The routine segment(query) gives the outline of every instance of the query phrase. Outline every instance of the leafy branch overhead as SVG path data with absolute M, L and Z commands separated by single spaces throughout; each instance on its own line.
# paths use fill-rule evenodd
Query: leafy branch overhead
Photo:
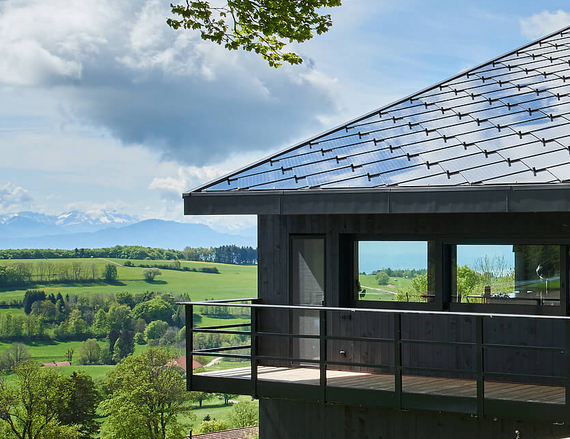
M 301 57 L 295 53 L 281 51 L 287 43 L 308 41 L 316 34 L 326 33 L 333 23 L 330 14 L 321 14 L 321 8 L 340 6 L 342 0 L 228 0 L 226 4 L 212 5 L 206 0 L 191 1 L 186 0 L 186 4 L 175 5 L 171 3 L 172 13 L 178 17 L 167 19 L 167 24 L 174 29 L 191 29 L 200 31 L 202 39 L 211 41 L 221 45 L 230 50 L 236 50 L 240 48 L 260 54 L 272 67 L 279 67 L 284 61 L 294 65 L 302 63 Z

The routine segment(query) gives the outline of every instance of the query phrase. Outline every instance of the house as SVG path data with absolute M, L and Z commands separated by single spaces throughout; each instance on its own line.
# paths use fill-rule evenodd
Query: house
M 216 301 L 216 305 L 251 308 L 251 323 L 198 328 L 188 323 L 187 354 L 223 357 L 234 361 L 235 368 L 188 375 L 188 389 L 248 394 L 260 399 L 260 435 L 261 439 L 448 438 L 556 438 L 570 434 L 570 323 L 568 310 L 570 227 L 570 28 L 566 28 L 317 136 L 183 195 L 186 214 L 256 214 L 258 218 L 258 297 L 249 301 Z M 193 349 L 194 333 L 251 334 L 251 343 L 214 349 Z M 376 270 L 390 271 L 386 285 L 374 284 Z M 204 302 L 187 302 L 187 322 Z
M 70 366 L 71 364 L 69 361 L 65 361 L 61 362 L 51 361 L 53 362 L 42 363 L 42 366 L 47 367 L 59 367 Z
M 185 372 L 187 369 L 187 363 L 186 358 L 185 356 L 181 356 L 173 359 L 166 365 L 173 366 L 180 366 Z M 200 363 L 193 359 L 192 362 L 192 369 L 194 370 L 203 367 Z

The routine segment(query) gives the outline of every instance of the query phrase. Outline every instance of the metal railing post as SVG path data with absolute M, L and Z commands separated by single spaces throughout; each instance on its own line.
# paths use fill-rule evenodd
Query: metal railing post
M 192 391 L 193 360 L 193 354 L 192 356 L 193 348 L 193 305 L 185 305 L 186 337 L 186 358 L 187 390 Z
M 402 407 L 402 364 L 401 341 L 401 314 L 396 312 L 394 315 L 394 367 L 395 389 L 395 406 L 399 411 Z
M 326 365 L 327 357 L 326 319 L 326 310 L 319 310 L 320 324 L 319 338 L 320 348 L 319 362 L 320 372 L 320 383 L 322 402 L 326 402 L 326 385 L 327 381 L 326 374 L 327 369 Z
M 254 307 L 250 308 L 251 316 L 250 339 L 251 337 L 251 369 L 252 391 L 252 395 L 254 398 L 258 398 L 257 385 L 257 353 L 258 355 L 257 349 L 258 339 L 257 341 L 258 319 L 258 309 Z
M 484 338 L 483 317 L 479 316 L 475 317 L 476 321 L 475 329 L 476 333 L 475 335 L 476 347 L 476 365 L 477 399 L 477 416 L 481 418 L 484 414 L 484 401 L 485 397 L 484 384 Z
M 564 357 L 566 360 L 566 368 L 564 380 L 564 385 L 566 392 L 566 397 L 564 401 L 566 404 L 566 413 L 569 413 L 570 407 L 570 320 L 566 320 L 566 340 L 564 340 Z

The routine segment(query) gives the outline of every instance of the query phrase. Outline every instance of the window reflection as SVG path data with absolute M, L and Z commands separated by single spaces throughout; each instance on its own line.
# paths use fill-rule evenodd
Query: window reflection
M 455 278 L 454 301 L 466 303 L 538 305 L 556 306 L 560 304 L 560 246 L 548 245 L 457 245 L 457 260 Z
M 428 241 L 358 241 L 358 275 L 356 283 L 357 298 L 361 300 L 391 302 L 414 302 L 425 303 L 434 301 L 434 294 L 432 278 L 428 269 Z

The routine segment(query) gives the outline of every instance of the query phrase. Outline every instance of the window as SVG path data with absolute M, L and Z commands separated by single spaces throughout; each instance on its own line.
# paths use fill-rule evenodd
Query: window
M 456 260 L 452 296 L 452 300 L 457 303 L 531 305 L 560 306 L 560 246 L 552 245 L 456 245 Z
M 357 259 L 356 294 L 358 300 L 382 302 L 408 302 L 429 303 L 434 301 L 434 294 L 432 269 L 433 265 L 429 263 L 431 251 L 429 241 L 379 241 L 361 240 L 356 242 L 357 248 Z

